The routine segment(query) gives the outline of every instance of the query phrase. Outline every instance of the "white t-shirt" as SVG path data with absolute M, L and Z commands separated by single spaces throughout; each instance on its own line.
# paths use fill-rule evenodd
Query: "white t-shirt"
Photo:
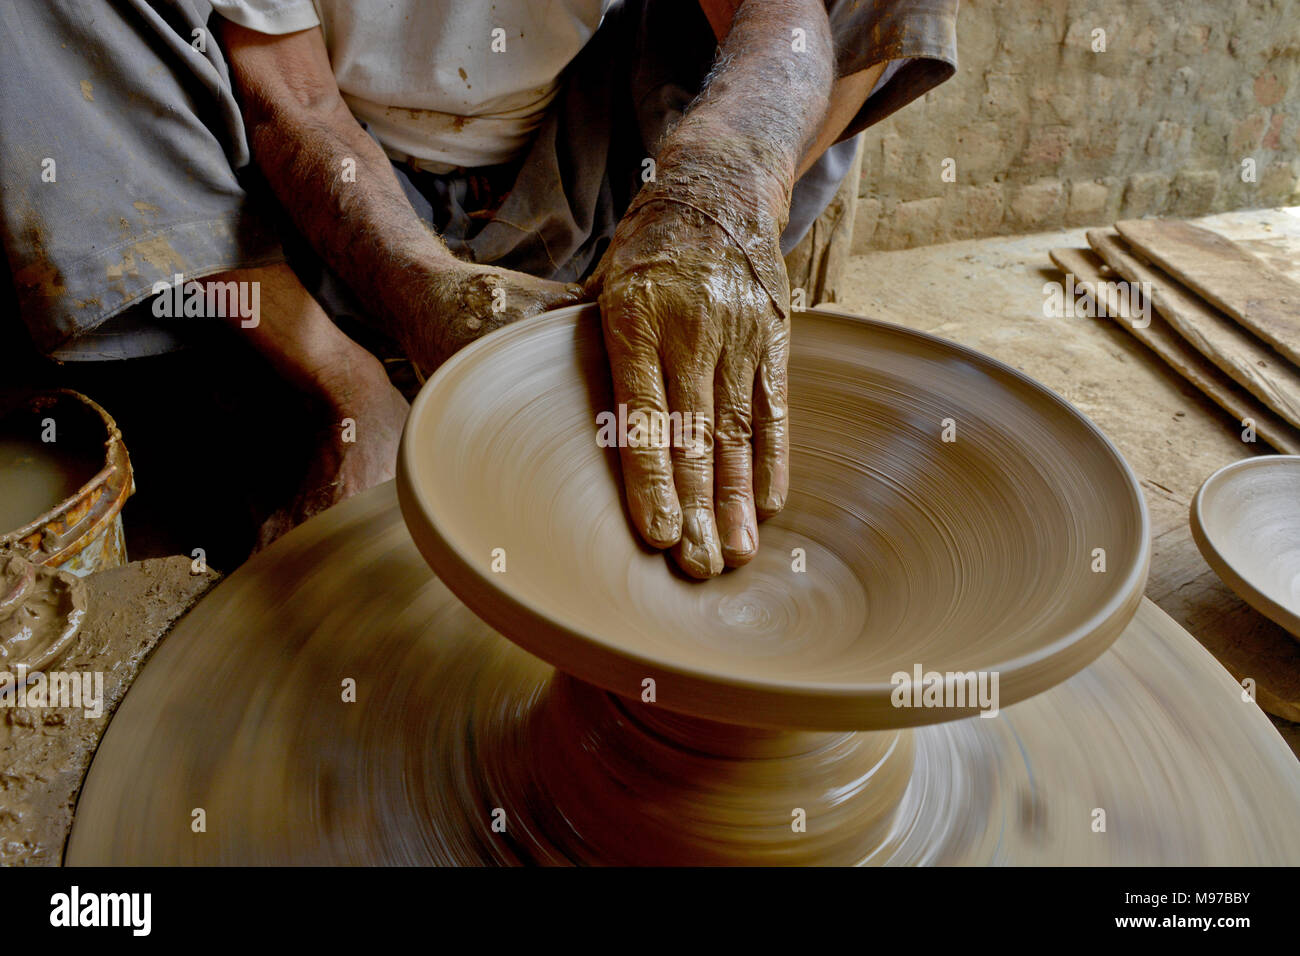
M 368 124 L 391 158 L 412 161 L 433 171 L 498 164 L 513 160 L 524 151 L 559 89 L 559 75 L 595 32 L 606 10 L 618 0 L 213 0 L 213 7 L 225 18 L 255 31 L 277 35 L 321 26 L 338 86 L 355 117 Z

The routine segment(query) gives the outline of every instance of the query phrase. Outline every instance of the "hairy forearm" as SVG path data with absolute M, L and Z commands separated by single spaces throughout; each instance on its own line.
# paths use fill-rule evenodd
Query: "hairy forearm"
M 834 55 L 827 15 L 822 0 L 745 0 L 733 19 L 718 58 L 701 94 L 662 144 L 657 161 L 662 168 L 694 163 L 702 156 L 723 167 L 720 174 L 738 179 L 739 185 L 758 190 L 766 205 L 786 206 L 800 161 L 822 127 L 833 79 Z
M 400 187 L 382 150 L 358 125 L 341 101 L 324 112 L 296 104 L 292 109 L 246 97 L 245 110 L 251 149 L 261 170 L 301 234 L 309 238 L 317 252 L 372 310 L 372 317 L 392 335 L 415 316 L 429 316 L 438 277 L 454 260 L 441 240 L 419 220 Z

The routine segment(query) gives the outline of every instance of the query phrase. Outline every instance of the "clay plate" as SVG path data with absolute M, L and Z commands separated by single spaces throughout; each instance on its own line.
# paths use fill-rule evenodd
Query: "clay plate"
M 1128 623 L 1138 606 L 1149 563 L 1148 520 L 1137 479 L 1099 429 L 1058 396 L 1009 367 L 950 342 L 873 320 L 822 311 L 795 315 L 790 366 L 791 492 L 784 512 L 760 525 L 760 553 L 749 565 L 702 584 L 674 572 L 667 557 L 638 543 L 624 510 L 616 450 L 597 446 L 596 414 L 613 406 L 597 308 L 589 306 L 562 310 L 498 331 L 454 356 L 427 384 L 413 405 L 399 454 L 398 491 L 404 518 L 421 553 L 456 595 L 486 622 L 525 649 L 584 681 L 636 700 L 653 684 L 658 705 L 684 714 L 759 727 L 875 729 L 936 722 L 975 714 L 975 707 L 894 707 L 895 673 L 997 671 L 1002 707 L 1052 687 L 1097 658 Z
M 764 754 L 737 761 L 704 738 L 681 750 L 645 722 L 657 705 L 613 701 L 556 732 L 556 690 L 575 683 L 493 632 L 439 582 L 411 542 L 390 482 L 330 508 L 252 557 L 185 615 L 152 655 L 110 722 L 79 798 L 66 865 L 419 865 L 593 862 L 624 863 L 1051 865 L 1295 865 L 1300 859 L 1300 764 L 1258 707 L 1242 701 L 1241 687 L 1195 639 L 1147 600 L 1108 652 L 1059 686 L 1001 711 L 997 719 L 970 718 L 906 730 L 759 736 Z M 807 832 L 791 832 L 791 807 L 807 809 Z M 892 753 L 864 771 L 858 758 L 889 747 Z M 207 832 L 191 830 L 193 808 L 207 810 Z M 344 680 L 356 687 L 356 704 L 340 700 Z M 807 743 L 773 759 L 770 745 Z M 1093 829 L 1098 807 L 1108 810 L 1105 833 Z M 506 832 L 494 828 L 494 808 L 506 811 Z
M 1213 473 L 1200 487 L 1191 505 L 1190 518 L 1194 540 L 1206 561 L 1235 593 L 1269 618 L 1300 638 L 1300 456 L 1258 456 L 1235 462 Z

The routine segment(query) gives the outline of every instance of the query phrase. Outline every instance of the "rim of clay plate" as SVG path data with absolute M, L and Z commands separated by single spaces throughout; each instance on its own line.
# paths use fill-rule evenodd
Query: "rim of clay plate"
M 670 676 L 684 682 L 688 691 L 679 702 L 659 701 L 662 707 L 695 716 L 758 727 L 839 730 L 892 728 L 943 722 L 976 714 L 944 708 L 893 708 L 889 699 L 896 686 L 886 682 L 822 683 L 750 678 L 690 667 L 612 645 L 600 636 L 570 627 L 531 602 L 505 590 L 443 534 L 422 486 L 413 478 L 414 434 L 411 423 L 421 420 L 441 383 L 486 351 L 575 319 L 598 306 L 588 303 L 558 309 L 495 330 L 455 354 L 427 381 L 413 402 L 400 443 L 396 483 L 401 512 L 415 544 L 440 579 L 475 614 L 518 646 L 573 676 L 624 696 L 638 696 L 641 688 L 625 686 L 630 663 L 642 668 L 642 676 Z M 1148 510 L 1135 473 L 1108 437 L 1084 414 L 1051 389 L 999 360 L 947 339 L 875 319 L 819 307 L 808 311 L 817 316 L 868 325 L 938 346 L 986 370 L 1019 381 L 1083 424 L 1113 461 L 1129 489 L 1128 505 L 1136 511 L 1138 547 L 1125 578 L 1087 621 L 1058 638 L 1021 656 L 977 668 L 999 674 L 1000 707 L 1004 708 L 1053 687 L 1089 665 L 1111 645 L 1137 612 L 1149 570 L 1151 548 Z M 518 634 L 507 633 L 513 618 L 530 622 Z
M 1193 538 L 1202 556 L 1215 572 L 1236 594 L 1261 613 L 1288 631 L 1295 637 L 1300 638 L 1300 616 L 1258 589 L 1227 557 L 1207 531 L 1204 516 L 1205 496 L 1236 472 L 1254 468 L 1300 468 L 1300 455 L 1261 455 L 1235 461 L 1218 469 L 1203 481 L 1193 499 L 1190 510 L 1190 522 Z

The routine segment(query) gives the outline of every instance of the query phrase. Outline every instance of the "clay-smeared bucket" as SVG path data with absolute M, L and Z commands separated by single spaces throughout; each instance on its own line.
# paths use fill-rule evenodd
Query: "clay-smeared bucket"
M 115 421 L 102 407 L 85 396 L 66 388 L 39 392 L 25 391 L 0 399 L 0 550 L 21 554 L 33 563 L 81 575 L 122 565 L 127 559 L 120 510 L 134 490 L 133 474 L 127 450 Z

